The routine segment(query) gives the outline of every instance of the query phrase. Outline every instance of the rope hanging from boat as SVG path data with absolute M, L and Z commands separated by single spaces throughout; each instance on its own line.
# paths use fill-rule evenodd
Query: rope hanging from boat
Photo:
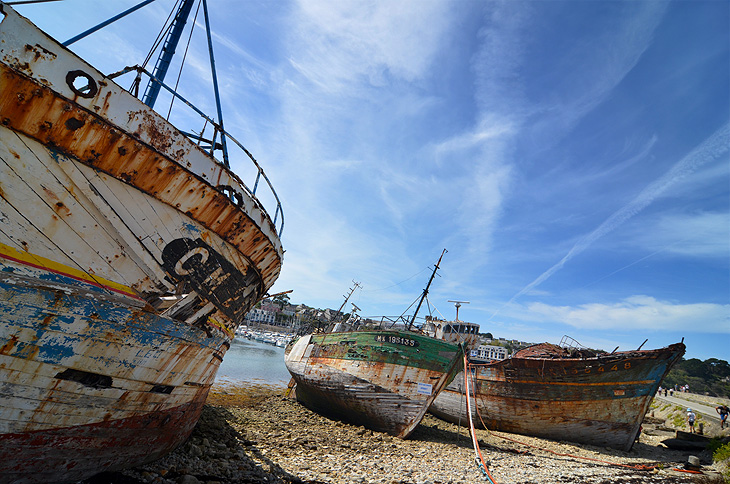
M 483 474 L 491 484 L 497 484 L 490 472 L 483 458 L 479 445 L 472 417 L 471 406 L 471 393 L 469 389 L 469 378 L 471 371 L 466 352 L 464 352 L 464 369 L 465 387 L 467 410 L 469 421 L 469 427 L 475 454 L 475 462 Z
M 578 460 L 583 460 L 605 464 L 612 466 L 644 471 L 651 471 L 657 468 L 660 464 L 625 464 L 617 463 L 600 459 L 559 452 L 527 443 L 501 435 L 492 432 L 491 434 L 502 439 L 528 447 L 534 448 L 549 453 L 562 457 L 569 457 Z M 483 427 L 488 430 L 488 428 L 483 419 L 479 411 L 479 407 L 476 403 L 476 388 L 473 389 L 473 395 L 469 390 L 469 382 L 468 377 L 471 373 L 472 368 L 481 365 L 476 365 L 469 362 L 465 355 L 464 369 L 466 390 L 465 391 L 467 399 L 467 408 L 469 419 L 470 428 L 475 450 L 479 450 L 474 428 L 471 415 L 470 397 L 474 399 L 476 412 Z M 496 484 L 488 473 L 488 470 L 482 458 L 480 463 L 477 459 L 477 464 L 488 477 L 493 484 Z M 478 451 L 478 458 L 482 457 L 481 452 Z M 474 386 L 472 381 L 472 388 Z
M 533 445 L 493 433 L 496 436 L 504 440 L 507 440 L 522 445 L 540 450 L 549 453 L 562 457 L 568 457 L 579 460 L 583 460 L 605 464 L 612 466 L 644 471 L 651 471 L 657 468 L 660 464 L 625 464 L 617 463 L 600 459 L 559 452 L 549 449 Z

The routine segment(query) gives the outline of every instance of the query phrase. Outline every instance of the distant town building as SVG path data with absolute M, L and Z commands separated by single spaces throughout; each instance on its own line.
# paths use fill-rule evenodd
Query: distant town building
M 246 317 L 247 320 L 254 322 L 273 325 L 275 323 L 277 314 L 276 312 L 265 309 L 255 308 L 250 310 Z
M 263 310 L 276 313 L 281 311 L 281 309 L 279 305 L 275 304 L 270 300 L 267 299 L 262 301 L 260 307 Z
M 484 361 L 487 362 L 506 359 L 507 357 L 507 349 L 501 346 L 485 345 L 480 345 L 469 353 L 472 360 Z

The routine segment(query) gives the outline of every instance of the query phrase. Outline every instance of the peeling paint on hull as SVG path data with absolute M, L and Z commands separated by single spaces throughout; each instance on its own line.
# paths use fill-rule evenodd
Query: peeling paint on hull
M 77 481 L 88 476 L 90 466 L 95 469 L 94 473 L 127 467 L 130 461 L 141 463 L 150 462 L 164 455 L 182 443 L 192 431 L 202 409 L 207 391 L 202 392 L 199 399 L 176 408 L 164 410 L 154 414 L 87 425 L 33 432 L 2 434 L 0 438 L 0 448 L 17 449 L 13 454 L 3 455 L 3 474 L 0 481 L 16 483 L 39 483 L 56 482 L 61 474 L 65 481 Z
M 0 482 L 45 482 L 77 480 L 95 473 L 140 463 L 162 455 L 181 443 L 192 431 L 228 343 L 225 335 L 208 336 L 198 328 L 110 301 L 89 297 L 88 293 L 72 293 L 0 282 L 0 375 L 3 379 L 0 388 Z
M 285 363 L 297 384 L 296 391 L 297 399 L 312 410 L 339 418 L 405 439 L 420 422 L 434 398 L 454 376 L 460 367 L 462 354 L 459 346 L 416 333 L 405 331 L 357 331 L 349 332 L 307 335 L 286 350 Z
M 193 429 L 239 320 L 279 277 L 283 253 L 276 226 L 260 202 L 235 175 L 143 103 L 0 2 L 0 350 L 0 482 L 74 482 L 103 471 L 135 466 L 162 456 L 184 441 Z M 74 76 L 84 78 L 93 89 L 82 92 L 74 86 Z
M 472 367 L 476 396 L 476 408 L 488 429 L 614 448 L 626 451 L 631 449 L 643 418 L 661 381 L 686 350 L 684 344 L 678 343 L 663 349 L 620 352 L 589 358 L 543 358 L 517 355 L 508 359 Z M 433 414 L 448 421 L 466 423 L 468 418 L 465 412 L 464 378 L 462 372 L 437 397 L 429 409 Z

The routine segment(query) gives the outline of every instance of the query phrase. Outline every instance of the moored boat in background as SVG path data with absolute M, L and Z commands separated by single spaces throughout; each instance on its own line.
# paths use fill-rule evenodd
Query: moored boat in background
M 600 354 L 571 345 L 561 346 L 545 343 L 530 346 L 519 351 L 510 358 L 485 364 L 470 364 L 467 370 L 470 380 L 469 386 L 475 397 L 472 404 L 475 423 L 483 422 L 488 429 L 620 449 L 626 451 L 630 450 L 640 429 L 641 422 L 662 379 L 685 352 L 685 345 L 680 342 L 661 349 L 626 351 Z M 438 395 L 429 409 L 434 415 L 455 423 L 467 424 L 463 373 Z
M 220 113 L 217 122 L 193 108 L 211 132 L 210 139 L 181 132 L 153 109 L 156 90 L 163 88 L 183 106 L 192 106 L 164 83 L 160 62 L 153 75 L 138 66 L 122 70 L 149 76 L 152 82 L 141 101 L 6 5 L 0 2 L 0 307 L 0 480 L 10 482 L 77 481 L 97 473 L 141 464 L 160 457 L 182 443 L 192 431 L 237 325 L 252 306 L 265 295 L 279 275 L 283 254 L 280 238 L 284 220 L 278 198 L 259 165 L 243 147 L 223 129 Z M 256 175 L 253 191 L 229 168 L 229 146 L 253 165 Z M 182 0 L 164 45 L 171 53 L 194 1 Z M 275 211 L 272 219 L 255 192 L 268 186 Z

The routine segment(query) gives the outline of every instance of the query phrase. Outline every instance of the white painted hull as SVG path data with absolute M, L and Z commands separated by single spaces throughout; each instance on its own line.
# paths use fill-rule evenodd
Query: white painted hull
M 276 227 L 259 201 L 233 173 L 214 160 L 160 116 L 3 4 L 0 18 L 0 313 L 0 482 L 42 482 L 79 480 L 101 471 L 136 465 L 164 454 L 180 444 L 192 430 L 238 322 L 279 276 L 283 252 Z M 71 81 L 83 77 L 95 89 L 79 90 Z

